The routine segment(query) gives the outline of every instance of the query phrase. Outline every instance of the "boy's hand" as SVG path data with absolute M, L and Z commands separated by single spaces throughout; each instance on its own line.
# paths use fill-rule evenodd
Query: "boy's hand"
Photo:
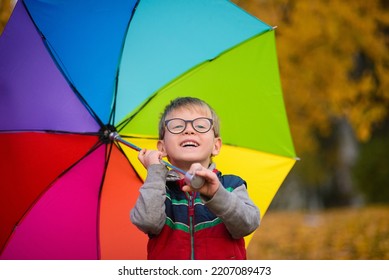
M 219 179 L 218 178 L 216 174 L 212 171 L 204 167 L 200 164 L 198 163 L 193 163 L 188 171 L 188 173 L 198 176 L 202 177 L 205 181 L 204 185 L 199 189 L 195 189 L 193 188 L 189 185 L 187 185 L 183 187 L 183 191 L 197 191 L 201 193 L 201 194 L 210 198 L 212 198 L 218 189 L 220 185 Z
M 139 161 L 141 162 L 143 166 L 147 169 L 150 165 L 155 164 L 161 164 L 162 154 L 161 152 L 156 150 L 151 150 L 143 149 L 139 152 L 138 157 Z

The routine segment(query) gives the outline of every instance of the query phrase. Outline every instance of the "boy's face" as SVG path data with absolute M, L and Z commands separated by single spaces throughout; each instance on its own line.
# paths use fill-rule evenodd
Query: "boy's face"
M 219 154 L 221 146 L 221 141 L 220 137 L 215 137 L 213 129 L 211 129 L 205 133 L 200 133 L 196 131 L 190 123 L 187 123 L 185 130 L 181 133 L 176 134 L 170 133 L 165 127 L 165 134 L 164 139 L 158 141 L 158 149 L 162 152 L 164 156 L 167 156 L 170 162 L 181 169 L 188 170 L 192 163 L 199 163 L 207 168 L 211 161 L 211 157 Z M 175 118 L 180 118 L 186 120 L 193 120 L 202 117 L 211 118 L 211 113 L 201 108 L 197 109 L 193 109 L 182 108 L 173 111 L 166 116 L 166 121 Z

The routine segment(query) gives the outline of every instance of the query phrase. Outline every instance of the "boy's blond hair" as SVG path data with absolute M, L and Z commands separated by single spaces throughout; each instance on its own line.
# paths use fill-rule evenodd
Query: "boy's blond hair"
M 191 97 L 180 97 L 173 100 L 165 107 L 164 111 L 161 116 L 159 124 L 159 140 L 163 140 L 165 133 L 165 126 L 166 116 L 173 111 L 179 109 L 185 108 L 191 110 L 195 110 L 202 109 L 211 113 L 211 117 L 213 121 L 213 130 L 216 138 L 220 136 L 220 122 L 218 117 L 216 113 L 211 106 L 204 101 L 200 99 Z

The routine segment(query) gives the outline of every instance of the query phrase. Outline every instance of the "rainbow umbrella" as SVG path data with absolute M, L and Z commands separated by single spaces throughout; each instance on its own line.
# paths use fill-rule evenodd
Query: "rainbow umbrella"
M 220 171 L 239 175 L 247 181 L 249 193 L 264 215 L 276 192 L 295 162 L 295 155 L 284 107 L 279 77 L 273 28 L 225 0 L 201 0 L 191 1 L 169 0 L 117 0 L 110 2 L 99 0 L 91 1 L 69 0 L 19 0 L 0 40 L 0 178 L 0 259 L 142 259 L 146 257 L 147 236 L 134 227 L 129 220 L 129 214 L 145 175 L 145 171 L 136 159 L 137 153 L 125 143 L 132 143 L 140 147 L 155 148 L 159 115 L 169 101 L 178 96 L 191 96 L 203 99 L 213 106 L 222 120 L 221 132 L 224 145 L 221 153 L 215 160 Z

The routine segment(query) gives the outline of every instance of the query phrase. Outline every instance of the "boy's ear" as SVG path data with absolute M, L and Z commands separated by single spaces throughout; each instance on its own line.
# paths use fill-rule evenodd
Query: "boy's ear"
M 221 149 L 222 143 L 222 141 L 220 137 L 216 137 L 214 141 L 214 145 L 212 153 L 212 156 L 215 156 L 219 154 Z
M 162 152 L 162 156 L 164 157 L 168 156 L 167 155 L 164 142 L 163 140 L 158 140 L 157 145 L 157 147 L 158 151 Z

